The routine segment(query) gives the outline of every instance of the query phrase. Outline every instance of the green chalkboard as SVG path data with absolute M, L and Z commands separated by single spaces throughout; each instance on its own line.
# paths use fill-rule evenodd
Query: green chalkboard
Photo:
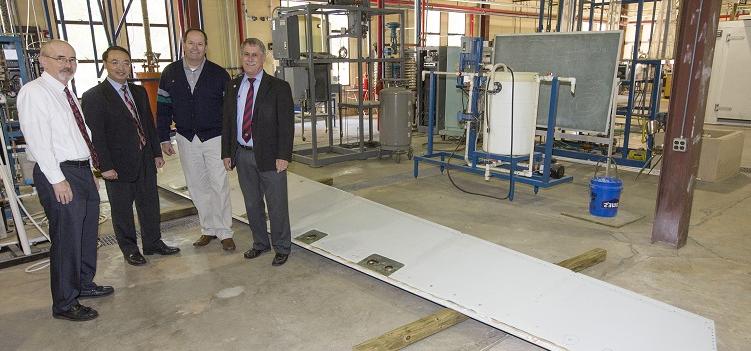
M 552 73 L 560 77 L 573 77 L 577 80 L 575 94 L 571 95 L 569 87 L 562 84 L 559 96 L 557 120 L 556 126 L 564 129 L 604 133 L 608 133 L 610 121 L 610 109 L 613 89 L 616 79 L 617 63 L 620 57 L 622 31 L 607 31 L 601 32 L 532 33 L 526 34 L 497 35 L 493 44 L 493 62 L 506 64 L 516 72 L 525 72 Z M 550 96 L 550 84 L 542 84 L 540 90 L 538 116 L 538 125 L 547 125 Z

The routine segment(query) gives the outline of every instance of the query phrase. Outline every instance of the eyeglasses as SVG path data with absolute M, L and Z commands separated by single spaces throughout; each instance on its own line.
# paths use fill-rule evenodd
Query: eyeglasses
M 43 56 L 54 60 L 61 64 L 69 63 L 70 64 L 77 64 L 79 60 L 75 57 L 67 57 L 63 56 L 53 57 L 45 55 L 41 55 Z

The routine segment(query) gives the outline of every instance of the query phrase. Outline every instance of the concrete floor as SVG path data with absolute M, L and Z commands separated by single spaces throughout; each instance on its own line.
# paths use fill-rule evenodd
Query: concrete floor
M 126 265 L 116 245 L 101 247 L 96 282 L 115 286 L 115 296 L 85 301 L 102 314 L 95 322 L 75 323 L 51 319 L 48 270 L 25 274 L 25 265 L 0 270 L 0 349 L 6 350 L 152 350 L 347 350 L 361 342 L 438 310 L 439 306 L 297 247 L 286 266 L 271 267 L 271 254 L 249 262 L 241 255 L 249 246 L 249 228 L 235 221 L 237 252 L 227 254 L 215 243 L 199 250 L 190 245 L 200 234 L 195 215 L 163 223 L 164 240 L 183 248 L 177 257 L 148 257 L 149 265 L 137 267 Z M 290 171 L 314 179 L 333 177 L 335 186 L 372 200 L 550 262 L 556 262 L 599 246 L 609 251 L 607 260 L 583 273 L 715 320 L 719 350 L 747 350 L 751 340 L 751 239 L 748 214 L 751 207 L 751 175 L 742 173 L 722 183 L 699 183 L 696 189 L 688 244 L 680 250 L 650 243 L 658 177 L 644 175 L 636 182 L 632 173 L 621 173 L 625 186 L 620 209 L 646 218 L 617 229 L 566 217 L 561 212 L 587 212 L 588 179 L 593 173 L 592 166 L 567 165 L 566 173 L 575 176 L 574 182 L 534 194 L 529 187 L 519 186 L 513 203 L 459 193 L 434 167 L 421 165 L 421 177 L 412 178 L 412 162 L 386 160 L 349 161 L 316 169 L 293 163 Z M 411 346 L 407 350 L 469 350 L 524 351 L 541 349 L 472 319 Z M 468 190 L 503 196 L 508 186 L 498 179 L 487 183 L 475 176 L 452 172 L 454 179 Z M 186 206 L 186 201 L 162 192 L 163 207 Z M 751 151 L 751 131 L 745 130 L 747 138 L 744 166 L 749 167 Z M 412 143 L 419 155 L 426 138 L 417 136 Z M 101 235 L 112 234 L 109 220 L 102 225 Z M 483 272 L 476 272 L 477 279 L 482 279 Z

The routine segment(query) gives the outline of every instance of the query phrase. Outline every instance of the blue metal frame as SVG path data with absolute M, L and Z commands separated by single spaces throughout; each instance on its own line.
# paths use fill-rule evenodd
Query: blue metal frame
M 638 57 L 640 40 L 642 32 L 641 28 L 644 6 L 644 2 L 656 2 L 662 0 L 623 0 L 618 5 L 638 4 L 634 46 L 630 65 L 629 80 L 621 81 L 622 85 L 627 84 L 629 89 L 627 108 L 618 110 L 618 114 L 625 115 L 625 124 L 622 147 L 616 147 L 613 158 L 618 165 L 641 168 L 649 164 L 645 161 L 628 159 L 628 153 L 633 150 L 629 148 L 631 129 L 631 122 L 634 114 L 635 96 L 635 76 L 637 66 L 641 64 L 654 66 L 655 75 L 652 81 L 653 89 L 649 107 L 648 120 L 654 120 L 659 112 L 660 103 L 659 94 L 661 83 L 662 64 L 660 60 L 645 60 Z M 552 155 L 563 157 L 599 162 L 604 162 L 608 158 L 604 155 L 593 154 L 589 152 L 555 148 Z M 597 2 L 593 0 L 590 4 L 589 30 L 591 31 L 594 23 L 594 11 L 597 6 L 603 11 L 604 6 L 610 5 L 611 1 L 603 1 Z M 650 160 L 652 154 L 653 144 L 652 136 L 647 137 L 647 155 L 646 160 Z M 560 31 L 560 26 L 563 2 L 559 1 L 558 23 L 555 30 Z M 540 10 L 541 19 L 544 12 L 544 5 L 545 1 L 541 1 Z M 580 143 L 576 141 L 567 141 L 568 144 L 578 147 Z M 541 26 L 537 29 L 541 31 Z
M 30 77 L 27 68 L 26 56 L 24 50 L 24 45 L 20 37 L 14 36 L 0 36 L 0 45 L 5 44 L 11 44 L 15 45 L 16 52 L 18 59 L 19 72 L 22 85 L 30 81 Z M 10 116 L 6 116 L 4 110 L 0 112 L 0 113 L 5 141 L 6 146 L 10 148 L 14 140 L 22 137 L 19 122 L 9 120 Z M 15 179 L 17 175 L 15 173 L 15 160 L 9 156 L 7 161 L 10 167 L 12 179 Z
M 441 173 L 448 168 L 483 175 L 485 174 L 485 170 L 477 165 L 484 160 L 496 160 L 509 163 L 502 167 L 509 170 L 509 174 L 493 172 L 489 173 L 493 177 L 509 181 L 509 200 L 513 201 L 516 182 L 533 186 L 536 195 L 540 188 L 547 188 L 572 181 L 574 177 L 568 176 L 558 179 L 551 179 L 549 171 L 552 163 L 554 136 L 560 83 L 557 77 L 554 77 L 551 83 L 551 96 L 549 108 L 546 141 L 544 147 L 544 152 L 535 152 L 533 161 L 527 155 L 515 156 L 498 155 L 473 150 L 478 133 L 471 127 L 468 145 L 468 155 L 472 162 L 471 167 L 463 164 L 451 164 L 446 161 L 453 157 L 451 152 L 433 152 L 433 129 L 435 125 L 435 115 L 436 73 L 430 72 L 430 79 L 428 131 L 427 133 L 428 139 L 426 154 L 422 156 L 414 156 L 413 175 L 417 179 L 419 172 L 419 163 L 423 162 L 440 166 Z M 531 162 L 542 159 L 542 174 L 534 174 L 530 177 L 515 175 L 511 170 L 523 170 L 517 164 L 526 161 Z M 470 113 L 476 113 L 476 99 Z

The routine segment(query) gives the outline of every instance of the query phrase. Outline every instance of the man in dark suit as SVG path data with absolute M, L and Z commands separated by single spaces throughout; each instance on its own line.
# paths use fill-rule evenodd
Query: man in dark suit
M 227 171 L 237 167 L 239 181 L 253 238 L 253 246 L 243 255 L 250 260 L 270 250 L 272 245 L 276 253 L 271 265 L 278 266 L 286 263 L 291 247 L 291 235 L 288 209 L 287 180 L 286 170 L 291 159 L 294 130 L 294 121 L 292 93 L 289 84 L 264 72 L 263 67 L 266 56 L 264 43 L 255 38 L 248 38 L 241 44 L 241 57 L 244 74 L 232 80 L 228 84 L 224 98 L 222 140 L 222 157 Z M 268 209 L 271 233 L 271 243 L 264 216 L 264 199 Z
M 143 253 L 147 255 L 153 254 L 170 255 L 178 253 L 180 248 L 167 246 L 161 239 L 159 199 L 156 182 L 156 170 L 163 166 L 164 162 L 155 129 L 147 94 L 143 87 L 126 83 L 131 71 L 131 62 L 129 52 L 122 47 L 114 46 L 104 51 L 103 58 L 108 75 L 106 80 L 84 93 L 82 99 L 82 106 L 86 120 L 92 132 L 92 142 L 99 156 L 101 174 L 104 179 L 111 207 L 111 215 L 118 244 L 127 262 L 132 265 L 142 265 L 147 262 L 138 249 L 132 206 L 135 200 L 141 230 Z

